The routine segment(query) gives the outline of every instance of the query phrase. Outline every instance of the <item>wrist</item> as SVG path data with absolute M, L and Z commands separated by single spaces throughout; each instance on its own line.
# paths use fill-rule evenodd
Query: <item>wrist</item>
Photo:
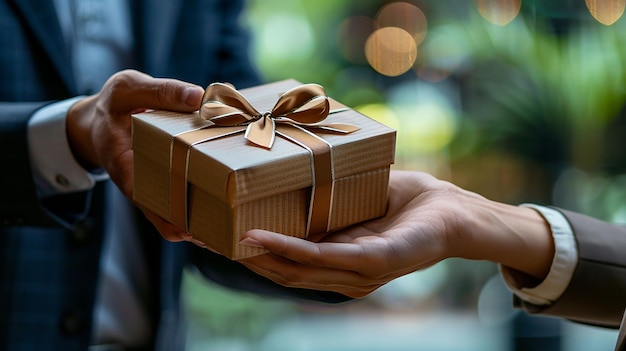
M 78 101 L 68 110 L 66 121 L 66 127 L 68 142 L 72 152 L 77 161 L 86 169 L 95 169 L 101 167 L 94 145 L 92 135 L 92 130 L 94 115 L 91 101 L 95 98 L 92 96 Z
M 468 212 L 468 229 L 466 235 L 470 238 L 466 258 L 488 260 L 530 275 L 541 280 L 545 278 L 549 272 L 554 257 L 555 249 L 550 226 L 542 216 L 534 209 L 510 205 L 493 201 L 481 197 L 474 199 L 473 205 Z

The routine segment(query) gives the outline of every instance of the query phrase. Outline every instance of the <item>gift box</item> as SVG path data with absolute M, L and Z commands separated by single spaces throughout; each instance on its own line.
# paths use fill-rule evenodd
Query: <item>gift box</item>
M 301 84 L 293 79 L 237 91 L 226 84 L 213 84 L 207 88 L 201 109 L 193 113 L 179 113 L 164 111 L 149 111 L 132 115 L 132 146 L 134 153 L 134 201 L 192 234 L 196 241 L 231 259 L 239 259 L 263 253 L 262 249 L 239 244 L 243 234 L 250 229 L 259 228 L 303 238 L 319 233 L 335 230 L 385 214 L 390 167 L 394 160 L 396 134 L 394 130 L 363 115 L 326 96 L 322 87 L 314 84 Z

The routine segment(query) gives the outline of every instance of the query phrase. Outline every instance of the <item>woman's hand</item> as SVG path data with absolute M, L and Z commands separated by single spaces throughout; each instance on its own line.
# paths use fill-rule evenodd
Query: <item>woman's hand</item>
M 334 291 L 356 298 L 365 296 L 386 283 L 401 276 L 430 266 L 448 257 L 462 257 L 472 259 L 485 259 L 505 264 L 540 278 L 548 272 L 553 253 L 550 233 L 543 218 L 533 210 L 494 202 L 423 173 L 394 171 L 390 178 L 388 211 L 384 217 L 366 222 L 310 240 L 301 239 L 261 230 L 250 230 L 241 242 L 248 245 L 263 247 L 271 253 L 240 260 L 248 268 L 285 286 Z M 529 249 L 537 249 L 536 253 L 541 259 L 526 254 Z

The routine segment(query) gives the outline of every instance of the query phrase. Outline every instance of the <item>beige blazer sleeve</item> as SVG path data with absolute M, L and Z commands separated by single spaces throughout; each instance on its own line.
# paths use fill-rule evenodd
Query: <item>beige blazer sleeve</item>
M 626 226 L 614 225 L 594 219 L 590 217 L 557 208 L 569 221 L 573 230 L 579 254 L 578 262 L 571 281 L 564 293 L 551 306 L 541 306 L 533 305 L 516 298 L 515 304 L 528 312 L 561 317 L 582 323 L 615 328 L 619 327 L 626 305 Z

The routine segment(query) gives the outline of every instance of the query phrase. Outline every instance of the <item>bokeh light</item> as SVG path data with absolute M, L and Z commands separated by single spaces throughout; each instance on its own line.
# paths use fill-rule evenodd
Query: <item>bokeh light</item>
M 465 36 L 460 30 L 451 26 L 443 26 L 443 25 L 429 33 L 429 37 L 420 47 L 415 65 L 415 70 L 420 78 L 432 82 L 437 82 L 445 79 L 467 61 L 471 55 L 471 50 L 468 45 L 467 40 L 464 40 Z
M 626 4 L 626 0 L 585 0 L 588 9 L 592 16 L 599 22 L 607 26 L 611 25 L 621 18 L 624 12 Z
M 394 129 L 397 130 L 401 128 L 401 123 L 398 117 L 391 108 L 384 104 L 366 104 L 359 106 L 355 107 L 355 110 L 369 117 Z
M 511 22 L 519 14 L 522 2 L 522 0 L 473 0 L 479 12 L 483 18 L 492 23 L 498 25 L 503 26 Z
M 374 31 L 375 27 L 374 21 L 370 18 L 363 16 L 353 16 L 343 21 L 339 27 L 337 40 L 339 49 L 340 49 L 345 59 L 354 64 L 367 64 L 363 49 L 367 39 Z
M 365 46 L 365 53 L 368 63 L 378 72 L 387 76 L 398 76 L 408 71 L 415 62 L 417 53 L 417 47 L 412 35 L 403 29 L 395 27 L 386 27 L 376 30 L 367 40 Z
M 294 16 L 289 13 L 283 13 L 277 12 L 266 19 L 257 38 L 258 43 L 257 45 L 262 51 L 261 56 L 269 61 L 278 62 L 287 60 L 292 61 L 301 60 L 310 57 L 315 48 L 315 40 L 313 32 L 308 22 L 302 18 Z
M 394 2 L 383 7 L 376 16 L 376 21 L 375 21 L 379 28 L 390 27 L 397 27 L 403 29 L 412 35 L 417 46 L 422 42 L 427 32 L 427 20 L 425 14 L 415 5 L 403 2 Z
M 398 131 L 397 139 L 398 149 L 402 149 L 405 153 L 410 155 L 436 153 L 446 148 L 452 141 L 458 128 L 458 111 L 453 102 L 456 98 L 455 93 L 444 83 L 433 84 L 425 82 L 413 82 L 399 85 L 389 92 L 389 103 L 393 110 L 400 120 L 401 127 Z
M 439 151 L 450 144 L 455 132 L 456 124 L 451 111 L 443 106 L 433 103 L 426 103 L 415 107 L 411 114 L 412 118 L 402 121 L 402 129 L 401 134 L 406 135 L 405 137 L 399 135 L 397 139 L 406 141 L 402 146 L 407 150 L 419 153 L 433 153 Z

